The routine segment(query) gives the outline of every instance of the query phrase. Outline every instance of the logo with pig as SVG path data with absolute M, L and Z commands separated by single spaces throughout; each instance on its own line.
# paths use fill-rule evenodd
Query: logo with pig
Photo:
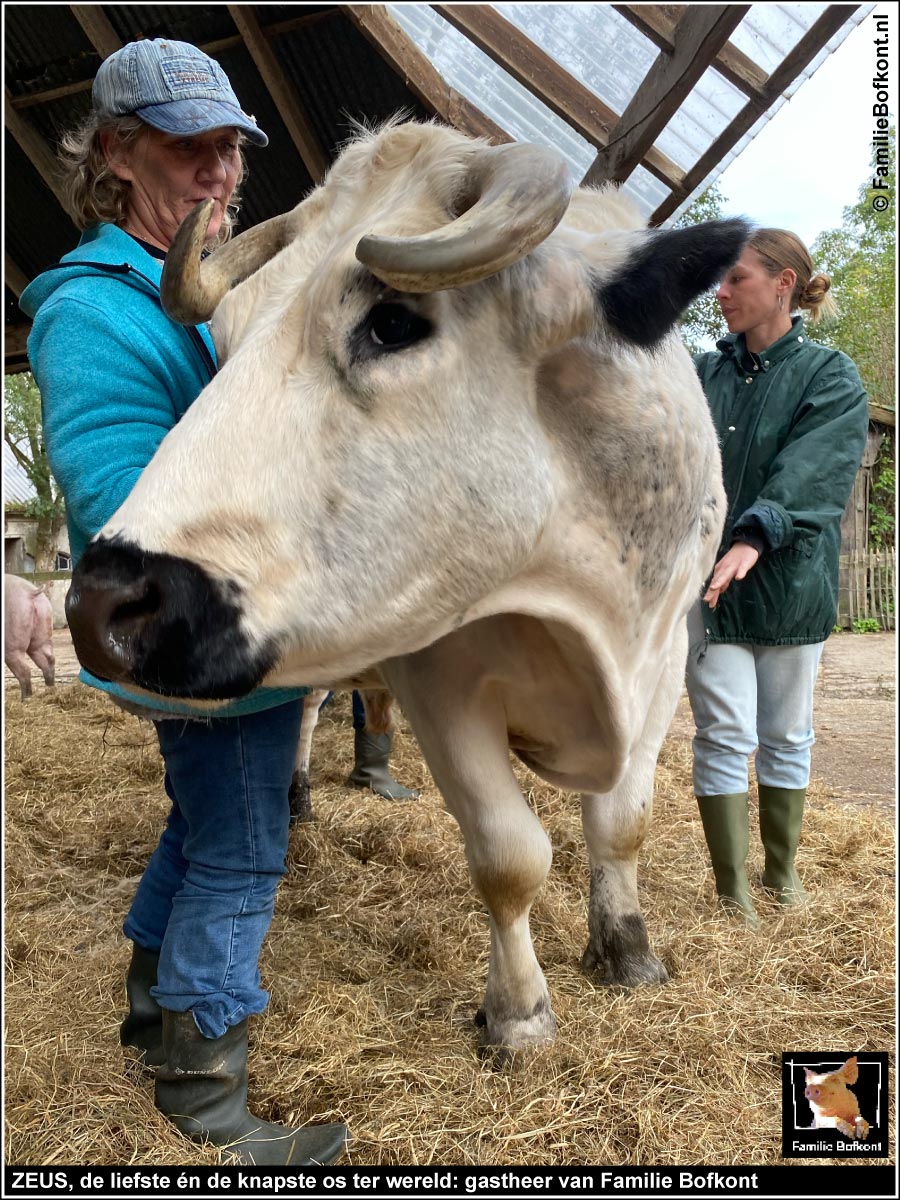
M 881 1157 L 887 1154 L 887 1054 L 860 1054 L 796 1053 L 783 1055 L 783 1157 Z

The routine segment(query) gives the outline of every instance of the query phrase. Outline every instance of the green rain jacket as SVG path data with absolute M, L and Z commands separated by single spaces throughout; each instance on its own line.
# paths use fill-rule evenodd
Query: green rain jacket
M 717 343 L 717 351 L 696 356 L 695 363 L 719 436 L 728 509 L 718 560 L 736 541 L 747 541 L 762 551 L 759 561 L 742 581 L 733 581 L 714 610 L 701 604 L 708 641 L 768 645 L 817 643 L 829 637 L 836 619 L 841 520 L 865 446 L 868 422 L 867 396 L 853 362 L 844 354 L 809 340 L 801 317 L 793 317 L 791 331 L 758 355 L 748 351 L 743 334 L 729 335 Z

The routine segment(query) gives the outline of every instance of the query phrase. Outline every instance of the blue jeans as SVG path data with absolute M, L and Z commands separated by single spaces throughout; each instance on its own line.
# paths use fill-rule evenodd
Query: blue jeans
M 762 646 L 743 643 L 706 643 L 702 613 L 698 602 L 688 614 L 689 647 L 686 678 L 687 688 L 696 728 L 693 744 L 693 777 L 696 796 L 746 793 L 748 789 L 748 758 L 755 750 L 757 781 L 769 787 L 800 789 L 808 786 L 811 765 L 813 693 L 824 642 L 801 645 Z
M 303 699 L 247 716 L 203 722 L 168 720 L 155 723 L 166 770 L 165 787 L 172 804 L 165 830 L 141 880 L 123 928 L 126 936 L 146 949 L 160 952 L 158 983 L 150 991 L 162 1008 L 180 1012 L 191 1010 L 203 1036 L 216 1038 L 250 1014 L 263 1011 L 270 997 L 260 986 L 259 956 L 272 916 L 278 883 L 285 870 L 289 825 L 289 791 L 303 707 Z

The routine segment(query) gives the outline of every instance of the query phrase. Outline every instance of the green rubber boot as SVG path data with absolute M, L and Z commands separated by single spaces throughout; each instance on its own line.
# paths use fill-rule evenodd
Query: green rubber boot
M 388 762 L 392 747 L 393 735 L 389 733 L 374 734 L 358 728 L 355 732 L 355 762 L 353 770 L 348 778 L 348 783 L 358 788 L 369 788 L 378 795 L 387 799 L 417 799 L 419 793 L 398 783 L 391 775 Z
M 741 917 L 747 925 L 756 928 L 759 923 L 753 905 L 745 866 L 749 848 L 749 816 L 748 793 L 696 797 L 715 876 L 716 888 L 722 906 L 732 915 Z
M 787 906 L 802 905 L 808 898 L 795 868 L 794 861 L 799 841 L 807 789 L 788 789 L 771 787 L 760 784 L 758 788 L 760 833 L 765 852 L 765 864 L 761 882 L 767 890 L 773 892 L 778 903 Z
M 120 1027 L 120 1041 L 123 1046 L 130 1046 L 139 1051 L 141 1061 L 148 1067 L 158 1067 L 164 1060 L 162 1026 L 162 1010 L 150 993 L 150 988 L 157 983 L 159 953 L 147 950 L 133 942 L 132 958 L 126 978 L 126 992 L 129 1010 Z
M 155 1103 L 180 1131 L 195 1141 L 207 1141 L 225 1149 L 231 1161 L 245 1164 L 307 1166 L 333 1163 L 344 1150 L 347 1134 L 345 1124 L 325 1124 L 296 1129 L 274 1124 L 252 1116 L 247 1109 L 248 1019 L 228 1029 L 220 1038 L 203 1037 L 190 1010 L 180 1013 L 163 1009 L 163 1041 L 165 1060 L 156 1073 Z

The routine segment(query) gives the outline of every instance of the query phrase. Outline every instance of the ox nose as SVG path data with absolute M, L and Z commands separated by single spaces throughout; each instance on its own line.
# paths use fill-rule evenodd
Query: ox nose
M 76 653 L 83 666 L 100 679 L 133 684 L 161 695 L 215 700 L 234 698 L 248 693 L 277 660 L 275 643 L 251 647 L 242 628 L 239 589 L 209 576 L 202 568 L 182 558 L 142 550 L 137 546 L 119 538 L 112 540 L 100 539 L 88 546 L 76 568 L 65 606 Z
M 98 678 L 105 680 L 129 680 L 136 664 L 139 634 L 160 610 L 162 602 L 160 589 L 156 581 L 146 578 L 120 582 L 110 578 L 108 573 L 94 575 L 78 567 L 73 576 L 73 582 L 66 599 L 66 614 L 76 653 L 82 665 Z

